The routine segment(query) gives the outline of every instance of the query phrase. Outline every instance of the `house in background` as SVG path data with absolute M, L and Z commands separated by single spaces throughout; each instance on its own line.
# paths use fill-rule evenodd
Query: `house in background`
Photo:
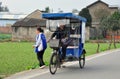
M 11 35 L 12 31 L 11 26 L 17 21 L 20 19 L 26 17 L 24 16 L 28 16 L 25 14 L 15 14 L 7 12 L 0 12 L 0 33 L 6 33 L 6 34 L 10 33 Z
M 100 29 L 99 30 L 101 17 L 103 15 L 107 15 L 105 14 L 109 15 L 112 14 L 120 9 L 118 8 L 120 7 L 115 6 L 111 6 L 108 4 L 100 0 L 97 0 L 97 1 L 87 6 L 87 8 L 88 8 L 92 18 L 92 28 L 87 28 L 87 32 L 86 35 L 87 33 L 86 37 L 87 35 L 87 40 L 91 39 L 89 38 L 94 38 L 99 35 L 100 37 L 102 33 Z M 97 34 L 98 33 L 100 34 Z
M 7 12 L 0 12 L 0 27 L 9 27 L 13 25 L 16 21 L 23 18 L 27 16 L 26 14 L 15 14 Z
M 36 36 L 35 31 L 37 27 L 38 26 L 39 26 L 43 28 L 47 27 L 46 26 L 46 20 L 44 19 L 42 19 L 42 14 L 40 10 L 37 10 L 33 12 L 27 16 L 23 19 L 20 20 L 13 24 L 12 29 L 12 40 L 15 41 L 23 41 L 21 40 L 26 41 L 31 41 L 35 40 L 35 34 Z
M 92 17 L 92 27 L 98 27 L 99 25 L 101 16 L 97 14 L 101 14 L 101 15 L 106 13 L 103 12 L 106 12 L 112 14 L 117 11 L 118 11 L 119 8 L 117 6 L 113 6 L 106 3 L 100 0 L 99 0 L 95 2 L 94 3 L 87 6 L 87 8 L 88 8 L 90 13 Z M 99 12 L 101 13 L 98 13 Z
M 2 6 L 2 2 L 0 2 L 0 33 L 9 34 L 7 33 L 11 34 L 12 32 L 11 26 L 18 20 L 27 16 L 26 14 L 18 13 L 10 13 L 8 7 L 4 6 L 6 7 Z

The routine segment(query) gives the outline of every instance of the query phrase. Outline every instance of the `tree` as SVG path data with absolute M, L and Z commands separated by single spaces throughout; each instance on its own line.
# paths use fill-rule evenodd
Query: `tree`
M 0 2 L 0 12 L 9 12 L 9 10 L 7 6 L 3 7 L 5 6 L 2 6 L 2 2 Z
M 77 15 L 78 15 L 79 11 L 77 9 L 73 9 L 72 12 L 73 13 Z
M 115 49 L 116 48 L 115 39 L 115 32 L 119 30 L 120 28 L 120 12 L 118 12 L 120 11 L 116 12 L 111 15 L 107 17 L 102 19 L 100 24 L 101 26 L 101 28 L 108 30 L 113 33 L 110 33 L 111 39 L 111 41 L 109 45 L 109 50 L 110 48 L 112 43 L 112 39 L 114 39 L 114 43 L 113 41 L 114 45 Z
M 61 8 L 58 8 L 58 13 L 63 13 L 63 9 L 62 11 Z
M 110 12 L 105 9 L 96 9 L 94 12 L 94 20 L 99 23 L 99 20 L 100 22 L 103 18 L 104 20 L 106 21 L 107 19 L 104 19 L 104 18 L 105 18 L 110 15 Z M 99 52 L 100 45 L 99 40 L 100 31 L 99 33 L 98 30 L 99 32 L 99 28 L 96 28 L 96 32 L 97 30 L 96 35 L 97 43 L 98 47 L 97 48 L 97 52 Z M 103 24 L 103 27 L 101 28 L 102 30 L 102 32 L 101 32 L 103 35 L 105 37 L 107 29 Z
M 115 39 L 116 41 L 115 36 L 115 32 L 119 30 L 120 28 L 120 22 L 119 24 L 120 16 L 120 12 L 118 11 L 116 12 L 113 14 L 112 14 L 110 18 L 112 21 L 110 22 L 111 28 L 113 32 L 113 36 L 114 42 L 113 41 L 114 44 L 115 49 L 116 47 Z
M 105 31 L 106 33 L 111 31 L 110 22 L 110 18 L 109 20 L 110 16 L 107 17 L 105 17 L 101 19 L 100 24 L 100 30 L 101 28 L 102 32 Z M 112 42 L 112 34 L 110 34 L 110 40 L 109 44 L 108 49 L 110 49 Z M 104 37 L 106 38 L 106 34 L 104 34 L 105 36 Z
M 5 12 L 9 12 L 9 10 L 7 6 L 5 7 L 3 8 L 5 8 Z
M 83 8 L 79 13 L 79 15 L 86 18 L 87 20 L 87 21 L 86 25 L 91 27 L 92 19 L 92 17 L 91 16 L 88 8 Z
M 50 8 L 48 7 L 46 7 L 45 10 L 46 13 L 50 13 Z

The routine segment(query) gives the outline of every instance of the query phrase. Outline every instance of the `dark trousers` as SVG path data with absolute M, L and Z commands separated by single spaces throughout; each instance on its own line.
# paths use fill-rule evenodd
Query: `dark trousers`
M 39 65 L 40 67 L 46 64 L 44 62 L 43 59 L 44 52 L 45 50 L 41 51 L 37 53 L 37 58 L 39 62 Z
M 66 57 L 66 50 L 69 44 L 72 40 L 73 39 L 68 39 L 65 41 L 61 41 L 62 49 L 62 59 L 64 60 Z
M 64 60 L 66 56 L 66 53 L 67 45 L 62 45 L 62 60 Z

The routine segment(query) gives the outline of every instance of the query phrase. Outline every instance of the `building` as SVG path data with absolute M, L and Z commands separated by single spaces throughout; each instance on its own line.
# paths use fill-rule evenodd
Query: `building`
M 8 7 L 6 6 L 2 6 L 2 2 L 0 2 L 0 33 L 8 33 L 6 34 L 10 33 L 11 34 L 12 33 L 11 26 L 18 20 L 25 17 L 26 15 L 27 14 L 23 14 L 19 13 L 19 14 L 10 13 Z
M 5 33 L 9 34 L 7 33 L 12 33 L 11 26 L 18 20 L 25 17 L 27 15 L 25 14 L 15 14 L 7 12 L 0 12 L 0 33 Z
M 102 36 L 102 33 L 100 29 L 99 30 L 100 24 L 100 22 L 101 18 L 107 15 L 110 15 L 119 10 L 119 7 L 115 6 L 112 6 L 100 0 L 97 0 L 97 1 L 87 6 L 87 8 L 88 8 L 92 18 L 92 28 L 86 28 L 87 32 L 86 34 L 87 38 L 88 41 L 90 38 L 93 39 L 97 37 L 95 36 Z
M 0 12 L 0 27 L 4 27 L 13 25 L 16 21 L 23 18 L 27 16 L 26 14 L 15 14 L 7 12 Z
M 46 27 L 46 20 L 42 19 L 42 14 L 40 10 L 37 10 L 33 12 L 24 18 L 19 20 L 15 23 L 13 24 L 12 29 L 12 40 L 15 41 L 31 41 L 35 40 L 35 34 L 36 36 L 35 31 L 38 25 L 39 26 L 40 26 L 44 28 Z
M 99 25 L 101 16 L 103 16 L 107 14 L 105 13 L 109 13 L 106 15 L 111 14 L 112 14 L 116 11 L 118 11 L 118 7 L 116 6 L 112 6 L 100 0 L 97 1 L 87 6 L 87 8 L 88 8 L 90 13 L 92 17 L 92 27 L 98 27 Z
M 2 6 L 2 2 L 0 2 L 0 27 L 4 27 L 13 25 L 16 21 L 20 19 L 25 17 L 26 15 L 27 14 L 23 14 L 19 13 L 19 14 L 10 13 L 8 7 L 6 6 Z

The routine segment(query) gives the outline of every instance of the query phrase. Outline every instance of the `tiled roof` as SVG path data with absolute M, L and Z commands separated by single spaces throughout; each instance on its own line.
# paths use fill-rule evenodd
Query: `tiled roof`
M 98 3 L 102 3 L 106 5 L 106 6 L 110 6 L 108 4 L 100 0 L 97 1 L 87 6 L 87 8 L 89 8 L 94 5 Z
M 46 20 L 44 19 L 42 19 L 42 14 L 40 10 L 36 10 L 30 14 L 23 19 L 20 20 L 13 24 L 13 27 L 20 27 L 20 26 L 24 27 L 37 26 L 46 26 Z

